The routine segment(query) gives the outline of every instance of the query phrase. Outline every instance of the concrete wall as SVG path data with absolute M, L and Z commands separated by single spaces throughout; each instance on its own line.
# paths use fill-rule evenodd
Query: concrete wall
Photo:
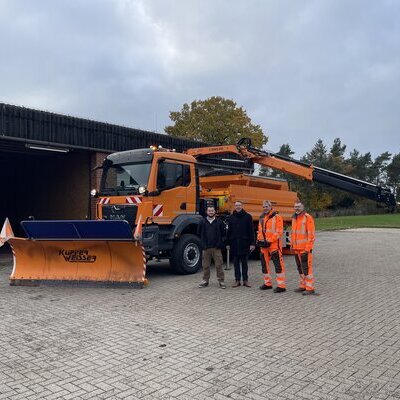
M 35 154 L 27 153 L 14 153 L 0 152 L 0 225 L 6 216 L 10 217 L 13 227 L 18 226 L 20 221 L 26 219 L 31 215 L 38 219 L 83 219 L 90 216 L 90 200 L 89 196 L 90 186 L 90 162 L 91 156 L 89 152 L 72 152 L 65 154 L 56 154 L 43 152 Z

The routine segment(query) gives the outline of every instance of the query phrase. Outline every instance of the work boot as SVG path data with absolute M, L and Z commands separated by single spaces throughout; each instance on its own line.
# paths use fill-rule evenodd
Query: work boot
M 278 287 L 274 289 L 273 292 L 276 293 L 281 293 L 286 291 L 286 288 L 285 288 Z
M 264 284 L 259 287 L 260 290 L 264 290 L 273 289 L 273 286 L 271 285 L 272 286 Z
M 307 289 L 303 288 L 298 288 L 293 291 L 299 293 L 306 291 L 305 290 Z
M 234 285 L 231 287 L 235 288 L 241 286 L 241 282 L 239 281 L 235 281 Z
M 303 292 L 303 296 L 309 295 L 313 295 L 315 294 L 315 290 L 306 290 Z
M 243 281 L 243 286 L 250 288 L 252 286 L 247 282 L 249 281 Z
M 219 287 L 222 289 L 226 289 L 226 285 L 225 285 L 224 281 L 219 281 Z
M 202 288 L 207 287 L 209 284 L 209 282 L 204 280 L 199 284 L 199 286 L 197 287 Z

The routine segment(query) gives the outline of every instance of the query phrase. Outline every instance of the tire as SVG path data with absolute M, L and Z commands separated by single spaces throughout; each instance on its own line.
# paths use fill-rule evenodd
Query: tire
M 196 236 L 192 234 L 183 234 L 175 244 L 172 253 L 170 260 L 170 265 L 174 272 L 184 275 L 197 273 L 196 272 L 200 269 L 202 261 L 202 256 L 201 244 L 200 239 Z

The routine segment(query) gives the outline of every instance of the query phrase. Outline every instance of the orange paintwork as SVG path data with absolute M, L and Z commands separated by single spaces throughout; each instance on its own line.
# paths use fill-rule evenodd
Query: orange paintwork
M 209 189 L 207 195 L 211 197 L 213 191 L 221 199 L 226 211 L 232 211 L 233 207 L 234 201 L 239 200 L 243 202 L 246 209 L 252 215 L 254 222 L 258 221 L 261 210 L 262 200 L 270 200 L 275 208 L 283 218 L 285 227 L 289 225 L 292 213 L 293 205 L 297 198 L 297 194 L 289 190 L 287 183 L 281 183 L 268 179 L 263 182 L 255 180 L 258 178 L 251 176 L 247 181 L 242 177 L 245 175 L 235 175 L 236 179 L 237 187 L 231 180 L 233 176 L 215 177 L 209 181 Z M 309 181 L 313 181 L 313 165 L 307 166 L 303 165 L 276 157 L 272 154 L 261 155 L 254 153 L 245 146 L 229 145 L 224 146 L 215 146 L 189 149 L 185 152 L 195 157 L 227 153 L 239 155 L 243 158 L 251 161 L 265 167 L 271 168 L 300 177 Z M 283 249 L 284 254 L 293 254 L 293 250 L 287 248 Z M 221 187 L 218 181 L 223 181 L 226 187 Z M 204 178 L 200 182 L 205 185 Z M 204 195 L 204 189 L 201 194 Z
M 156 190 L 157 177 L 159 161 L 161 159 L 165 159 L 169 162 L 176 162 L 182 164 L 186 164 L 190 166 L 191 176 L 191 180 L 188 187 L 181 186 L 171 189 L 163 191 L 157 196 L 151 197 L 150 200 L 155 204 L 161 204 L 163 207 L 163 217 L 153 217 L 154 222 L 161 224 L 169 224 L 178 214 L 192 214 L 196 212 L 196 197 L 195 160 L 193 157 L 181 153 L 169 152 L 154 152 L 153 167 L 150 174 L 149 183 L 149 192 Z M 186 205 L 186 209 L 182 209 L 184 202 Z
M 170 162 L 176 162 L 190 165 L 191 177 L 191 183 L 188 187 L 180 186 L 149 196 L 138 196 L 141 201 L 138 205 L 137 220 L 141 216 L 143 223 L 155 223 L 168 226 L 180 214 L 192 214 L 196 212 L 196 182 L 195 178 L 196 158 L 202 156 L 227 153 L 239 155 L 245 159 L 249 159 L 258 164 L 283 171 L 312 181 L 313 167 L 301 165 L 285 160 L 276 158 L 271 154 L 263 156 L 253 153 L 243 146 L 227 145 L 225 146 L 214 146 L 189 149 L 183 153 L 161 150 L 155 150 L 147 188 L 149 194 L 157 192 L 157 178 L 159 161 L 164 159 Z M 235 201 L 243 201 L 245 209 L 252 215 L 256 227 L 261 213 L 263 200 L 270 200 L 283 219 L 285 227 L 290 224 L 294 203 L 297 199 L 297 193 L 290 191 L 286 181 L 277 179 L 241 174 L 216 176 L 200 177 L 200 198 L 207 198 L 218 199 L 218 213 L 225 214 L 233 211 Z M 108 204 L 126 204 L 125 196 L 110 197 Z M 163 205 L 163 216 L 153 216 L 153 207 L 157 205 Z M 102 204 L 98 204 L 98 218 L 102 218 Z M 182 208 L 185 202 L 186 209 Z
M 101 240 L 97 241 L 38 241 L 20 238 L 12 238 L 8 240 L 14 254 L 14 266 L 10 278 L 11 284 L 20 285 L 42 281 L 80 281 L 109 283 L 113 284 L 122 283 L 134 283 L 143 284 L 145 280 L 145 267 L 142 246 L 134 242 L 122 242 Z M 81 261 L 75 261 L 78 254 Z
M 170 224 L 175 217 L 181 214 L 192 214 L 196 212 L 196 183 L 195 166 L 196 160 L 191 156 L 181 153 L 162 151 L 156 151 L 154 154 L 147 187 L 149 193 L 157 191 L 157 179 L 159 160 L 165 160 L 172 163 L 176 162 L 182 164 L 186 164 L 190 166 L 191 181 L 187 187 L 181 186 L 166 190 L 155 196 L 147 196 L 135 195 L 142 201 L 138 205 L 138 209 L 136 223 L 141 214 L 143 223 L 151 221 L 160 225 Z M 111 200 L 106 204 L 126 204 L 126 196 L 106 196 Z M 163 216 L 153 216 L 153 206 L 162 205 L 163 209 Z M 102 205 L 98 201 L 97 208 L 97 218 L 102 219 Z M 186 203 L 186 209 L 182 208 L 184 203 Z
M 192 155 L 190 156 L 197 157 L 207 155 L 216 154 L 220 154 L 229 153 L 241 155 L 240 151 L 236 145 L 224 145 L 220 146 L 215 146 L 196 148 L 192 148 L 185 151 L 185 154 Z
M 164 191 L 154 196 L 136 196 L 142 201 L 138 204 L 137 221 L 141 215 L 142 223 L 156 223 L 162 225 L 168 225 L 180 214 L 192 214 L 196 212 L 196 188 L 195 171 L 196 157 L 201 155 L 221 153 L 235 153 L 253 159 L 263 165 L 270 161 L 270 157 L 256 157 L 243 148 L 231 145 L 227 146 L 215 146 L 188 150 L 184 153 L 179 153 L 167 151 L 155 151 L 147 187 L 149 193 L 157 191 L 157 178 L 159 161 L 163 159 L 172 162 L 186 163 L 190 165 L 191 177 L 191 184 L 186 187 L 181 186 Z M 247 212 L 251 213 L 256 229 L 262 209 L 262 200 L 270 200 L 283 218 L 285 227 L 290 224 L 294 202 L 297 200 L 297 194 L 289 190 L 288 183 L 283 180 L 244 174 L 200 177 L 200 198 L 218 198 L 218 212 L 221 214 L 233 212 L 235 200 L 242 201 Z M 126 196 L 115 196 L 109 198 L 108 204 L 126 204 Z M 163 216 L 153 216 L 153 207 L 157 205 L 163 205 Z M 98 204 L 97 213 L 98 218 L 102 218 L 102 204 Z M 287 171 L 286 161 L 277 160 L 283 164 L 283 169 Z M 310 169 L 307 173 L 302 172 L 304 177 L 312 173 Z M 182 208 L 182 203 L 186 203 L 186 210 Z
M 247 212 L 251 214 L 255 222 L 257 222 L 262 211 L 262 204 L 263 200 L 270 200 L 273 204 L 274 208 L 280 213 L 286 223 L 290 223 L 293 212 L 293 205 L 297 198 L 297 193 L 290 191 L 286 181 L 263 177 L 254 176 L 243 174 L 229 175 L 222 176 L 204 177 L 199 180 L 202 188 L 201 197 L 210 198 L 215 197 L 219 197 L 219 212 L 233 212 L 235 201 L 242 201 Z
M 283 172 L 289 173 L 311 181 L 312 177 L 313 167 L 311 166 L 300 165 L 289 160 L 285 160 L 275 157 L 271 154 L 267 156 L 260 156 L 243 147 L 234 145 L 227 145 L 223 146 L 215 146 L 189 149 L 185 152 L 196 157 L 217 154 L 222 154 L 227 153 L 240 155 L 245 159 L 249 159 L 258 164 L 267 167 L 279 170 Z

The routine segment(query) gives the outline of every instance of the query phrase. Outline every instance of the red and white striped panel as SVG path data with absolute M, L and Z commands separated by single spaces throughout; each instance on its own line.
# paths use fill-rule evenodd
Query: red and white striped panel
M 139 198 L 141 197 L 135 196 L 130 196 L 126 197 L 126 203 L 133 204 L 138 204 L 142 203 L 141 199 Z
M 101 204 L 109 204 L 110 200 L 110 198 L 106 197 L 102 198 L 101 198 L 99 202 Z
M 157 204 L 153 205 L 153 216 L 163 216 L 163 205 L 161 204 Z
M 146 272 L 147 260 L 145 250 L 142 244 L 143 265 L 143 280 L 145 280 L 146 276 Z

